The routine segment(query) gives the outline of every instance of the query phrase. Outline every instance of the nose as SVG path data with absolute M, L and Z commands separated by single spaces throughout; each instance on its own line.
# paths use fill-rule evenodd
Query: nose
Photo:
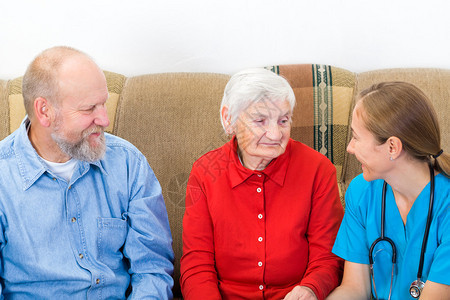
M 347 150 L 348 153 L 353 154 L 354 154 L 354 147 L 353 142 L 354 144 L 354 139 L 352 138 L 348 145 L 346 150 Z
M 266 137 L 270 139 L 270 140 L 274 140 L 276 141 L 281 139 L 282 135 L 282 133 L 277 122 L 270 122 L 266 131 Z
M 94 122 L 96 125 L 101 126 L 105 128 L 109 126 L 110 122 L 107 113 L 106 106 L 104 105 L 98 108 L 97 109 L 97 114 L 95 118 Z

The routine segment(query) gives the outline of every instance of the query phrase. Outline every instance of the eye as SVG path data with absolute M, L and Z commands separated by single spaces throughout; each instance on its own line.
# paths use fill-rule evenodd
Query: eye
M 280 125 L 284 125 L 288 123 L 289 122 L 289 118 L 287 117 L 285 117 L 283 118 L 278 121 Z
M 94 111 L 95 110 L 95 106 L 89 106 L 89 107 L 81 109 L 80 111 L 84 113 L 90 113 Z
M 264 124 L 265 120 L 263 119 L 255 119 L 254 122 L 261 125 Z

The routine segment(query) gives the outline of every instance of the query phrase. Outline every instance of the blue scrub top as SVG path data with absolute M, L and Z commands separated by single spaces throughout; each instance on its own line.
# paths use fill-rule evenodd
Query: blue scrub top
M 381 234 L 381 211 L 383 180 L 366 181 L 361 174 L 352 181 L 345 195 L 346 205 L 345 214 L 333 248 L 333 253 L 348 261 L 363 264 L 369 264 L 369 250 L 371 245 Z M 425 229 L 430 197 L 430 184 L 428 183 L 414 203 L 407 217 L 406 226 L 404 225 L 390 186 L 388 186 L 386 194 L 386 212 L 385 235 L 394 241 L 397 251 L 397 262 L 394 268 L 394 275 L 391 300 L 415 299 L 409 295 L 409 288 L 412 282 L 417 279 L 417 275 L 423 238 Z M 432 218 L 424 261 L 422 281 L 428 280 L 450 286 L 450 179 L 439 173 L 435 178 L 435 198 L 433 207 Z M 373 251 L 374 263 L 375 283 L 379 299 L 388 299 L 392 267 L 392 250 L 390 244 L 383 242 L 379 242 Z

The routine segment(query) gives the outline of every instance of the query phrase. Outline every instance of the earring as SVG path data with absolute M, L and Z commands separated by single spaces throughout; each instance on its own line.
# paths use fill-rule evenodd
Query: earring
M 393 161 L 394 160 L 391 156 L 390 159 L 390 161 Z

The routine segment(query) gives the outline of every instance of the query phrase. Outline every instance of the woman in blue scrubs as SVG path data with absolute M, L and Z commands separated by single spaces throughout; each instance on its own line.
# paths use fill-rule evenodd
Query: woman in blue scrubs
M 422 245 L 425 240 L 421 280 L 424 284 L 420 296 L 421 300 L 450 299 L 450 157 L 446 151 L 441 148 L 441 137 L 436 114 L 431 103 L 421 90 L 411 84 L 402 82 L 388 82 L 374 85 L 361 93 L 353 112 L 351 127 L 353 136 L 346 150 L 355 156 L 362 165 L 362 173 L 352 181 L 346 193 L 346 211 L 332 252 L 345 259 L 344 275 L 341 285 L 333 291 L 327 299 L 370 299 L 371 293 L 375 299 L 388 299 L 397 300 L 414 299 L 410 293 L 411 284 L 418 279 Z M 382 198 L 384 181 L 386 182 L 385 197 L 384 231 L 382 234 Z M 393 243 L 396 255 L 396 263 L 392 264 L 393 248 L 389 241 L 383 240 L 371 246 L 380 236 L 387 237 Z M 373 276 L 370 270 L 369 252 L 371 252 L 373 264 Z M 430 223 L 427 239 L 424 237 L 428 219 Z M 429 218 L 428 213 L 432 197 L 432 208 Z M 413 294 L 419 290 L 413 287 Z

